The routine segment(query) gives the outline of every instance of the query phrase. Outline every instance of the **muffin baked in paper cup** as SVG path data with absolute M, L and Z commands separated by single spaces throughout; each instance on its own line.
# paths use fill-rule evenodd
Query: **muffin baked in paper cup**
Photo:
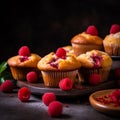
M 107 67 L 103 68 L 81 68 L 79 71 L 84 79 L 83 83 L 84 81 L 84 83 L 88 83 L 88 82 L 90 75 L 95 74 L 99 74 L 100 76 L 100 83 L 107 81 L 108 79 L 111 68 L 112 67 Z
M 38 69 L 34 68 L 28 68 L 18 67 L 14 67 L 10 66 L 10 68 L 12 75 L 15 80 L 25 81 L 26 80 L 26 76 L 28 72 L 33 71 L 37 72 L 40 77 L 40 71 Z
M 72 70 L 68 71 L 41 71 L 42 77 L 43 77 L 44 85 L 47 87 L 59 87 L 59 84 L 60 80 L 64 78 L 69 77 L 72 81 L 74 84 L 77 74 L 78 74 L 78 70 Z
M 102 50 L 104 48 L 102 46 L 98 45 L 94 45 L 90 44 L 88 45 L 80 44 L 72 43 L 73 51 L 74 49 L 74 54 L 77 56 L 81 54 L 86 53 L 86 52 L 94 49 L 97 50 Z
M 104 44 L 104 48 L 105 52 L 109 54 L 111 56 L 120 56 L 120 45 L 116 44 L 110 44 L 103 42 Z

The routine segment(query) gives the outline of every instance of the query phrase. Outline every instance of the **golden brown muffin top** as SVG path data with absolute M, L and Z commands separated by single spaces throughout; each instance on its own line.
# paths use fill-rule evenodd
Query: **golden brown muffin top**
M 120 32 L 118 32 L 116 33 L 107 35 L 104 39 L 103 42 L 108 42 L 110 44 L 119 44 L 120 46 Z
M 64 48 L 66 50 L 67 54 L 75 55 L 74 52 L 73 47 L 70 45 L 65 46 L 61 47 Z
M 38 61 L 42 58 L 38 55 L 33 53 L 31 53 L 30 56 L 27 57 L 18 55 L 12 57 L 7 60 L 7 62 L 9 66 L 20 67 L 37 67 L 37 65 Z
M 110 56 L 106 53 L 98 50 L 92 50 L 90 51 L 89 51 L 85 53 L 78 56 L 77 58 L 81 63 L 83 67 L 90 68 L 98 68 L 102 67 L 102 68 L 111 66 L 112 64 L 112 60 Z
M 82 32 L 82 33 L 76 35 L 71 39 L 71 43 L 84 44 L 91 44 L 102 45 L 103 43 L 103 39 L 100 37 L 95 35 L 87 34 L 86 32 Z
M 60 71 L 58 70 L 63 71 L 70 70 L 79 69 L 77 68 L 81 67 L 81 63 L 78 61 L 76 57 L 72 55 L 67 55 L 67 53 L 65 59 L 59 58 L 58 58 L 54 52 L 51 52 L 45 56 L 39 61 L 37 67 L 39 67 L 37 68 L 41 70 L 45 70 L 49 71 L 47 70 Z

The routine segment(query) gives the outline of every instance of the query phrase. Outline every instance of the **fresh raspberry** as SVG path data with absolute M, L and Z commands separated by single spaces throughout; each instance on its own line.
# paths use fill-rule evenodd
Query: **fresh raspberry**
M 98 85 L 100 83 L 101 77 L 99 74 L 91 74 L 89 77 L 89 81 L 90 85 Z
M 18 98 L 23 102 L 27 102 L 29 100 L 31 93 L 29 89 L 30 88 L 24 87 L 23 87 L 19 89 L 18 92 Z
M 1 91 L 6 93 L 11 92 L 13 91 L 14 85 L 12 81 L 10 80 L 5 80 L 1 85 L 0 87 Z
M 36 83 L 38 79 L 38 76 L 36 72 L 35 71 L 31 71 L 27 73 L 26 78 L 28 82 L 32 83 Z
M 60 117 L 62 113 L 63 109 L 63 106 L 61 102 L 57 101 L 54 101 L 50 103 L 48 107 L 48 115 L 52 117 Z
M 116 79 L 120 79 L 120 68 L 116 68 L 114 72 L 114 75 Z
M 110 29 L 110 33 L 112 34 L 116 33 L 120 31 L 120 25 L 116 24 L 113 24 Z
M 71 90 L 73 86 L 73 81 L 72 83 L 71 79 L 67 78 L 63 78 L 65 79 L 60 80 L 59 85 L 60 89 L 65 90 Z
M 98 31 L 96 27 L 93 25 L 91 25 L 87 28 L 86 33 L 89 34 L 97 36 L 98 35 Z
M 56 95 L 52 92 L 46 92 L 48 93 L 44 93 L 42 97 L 43 104 L 44 103 L 47 107 L 52 101 L 56 101 Z
M 56 56 L 60 58 L 65 59 L 66 57 L 66 50 L 65 50 L 62 48 L 58 48 L 56 51 Z
M 117 104 L 115 105 L 120 105 L 120 90 L 119 89 L 115 89 L 109 96 L 113 103 Z
M 23 46 L 18 50 L 18 54 L 21 56 L 30 56 L 30 50 L 28 46 Z

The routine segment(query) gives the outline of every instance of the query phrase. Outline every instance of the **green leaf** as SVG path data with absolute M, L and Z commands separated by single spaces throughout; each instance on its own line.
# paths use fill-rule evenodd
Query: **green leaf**
M 2 62 L 0 65 L 0 75 L 7 67 L 7 62 Z
M 2 78 L 1 76 L 0 80 L 0 84 L 1 84 L 5 81 L 3 76 Z

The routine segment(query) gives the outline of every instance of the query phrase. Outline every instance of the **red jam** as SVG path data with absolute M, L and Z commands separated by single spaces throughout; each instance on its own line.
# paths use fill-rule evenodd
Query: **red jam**
M 103 57 L 94 55 L 90 57 L 93 59 L 94 63 L 94 68 L 96 68 L 100 67 L 100 63 L 102 59 L 102 58 Z
M 103 104 L 113 104 L 115 107 L 120 106 L 120 90 L 117 89 L 115 90 L 111 93 L 107 95 L 101 96 L 95 98 L 96 100 L 97 101 L 102 103 Z
M 30 59 L 29 58 L 28 56 L 20 56 L 19 58 L 20 62 L 23 62 Z
M 58 69 L 58 63 L 56 63 L 56 60 L 58 60 L 58 57 L 57 59 L 53 58 L 51 62 L 47 63 L 49 64 L 53 67 L 57 69 Z

